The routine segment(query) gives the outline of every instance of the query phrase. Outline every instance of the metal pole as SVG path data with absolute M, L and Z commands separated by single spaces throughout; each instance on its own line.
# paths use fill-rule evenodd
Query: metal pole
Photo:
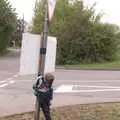
M 45 66 L 45 62 L 46 54 L 47 44 L 48 30 L 48 11 L 47 4 L 47 0 L 45 0 L 45 18 L 44 27 L 43 36 L 41 37 L 40 48 L 39 64 L 38 72 L 38 76 L 43 76 L 44 74 Z M 34 120 L 39 120 L 40 116 L 40 107 L 37 96 L 36 98 L 35 113 Z
M 47 48 L 47 44 L 48 32 L 48 11 L 47 4 L 47 0 L 46 0 L 45 9 L 46 9 L 45 12 L 45 17 L 44 28 L 43 35 L 41 39 L 41 43 L 40 54 L 40 60 L 39 64 L 40 62 L 39 67 L 39 71 L 38 69 L 39 73 L 38 71 L 38 76 L 41 75 L 43 76 L 44 75 L 45 65 L 46 52 Z

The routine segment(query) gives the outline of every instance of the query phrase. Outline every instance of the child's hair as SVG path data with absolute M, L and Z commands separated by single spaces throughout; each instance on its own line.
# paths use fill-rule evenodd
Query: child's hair
M 51 87 L 53 82 L 55 78 L 53 74 L 51 73 L 46 73 L 44 77 L 45 82 L 50 85 L 48 86 Z

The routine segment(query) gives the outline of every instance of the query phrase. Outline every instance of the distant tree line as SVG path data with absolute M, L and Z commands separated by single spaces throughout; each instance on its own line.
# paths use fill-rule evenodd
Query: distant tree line
M 0 55 L 5 53 L 8 43 L 11 38 L 11 37 L 13 34 L 16 27 L 17 18 L 16 15 L 15 11 L 10 4 L 8 0 L 0 0 Z
M 2 55 L 6 53 L 7 47 L 12 46 L 14 45 L 12 44 L 16 44 L 17 46 L 21 46 L 22 35 L 24 31 L 24 29 L 27 23 L 23 20 L 25 19 L 18 19 L 17 16 L 15 9 L 13 9 L 9 1 L 10 0 L 0 0 L 0 55 Z
M 119 39 L 120 39 L 120 35 L 119 28 L 117 25 L 106 23 L 102 23 L 101 20 L 102 14 L 95 14 L 95 12 L 94 5 L 89 8 L 85 7 L 84 6 L 82 1 L 77 1 L 73 4 L 69 4 L 67 0 L 57 0 L 57 3 L 55 11 L 55 15 L 51 26 L 50 27 L 49 35 L 56 36 L 58 41 L 57 52 L 57 63 L 60 64 L 69 64 L 86 63 L 99 62 L 110 61 L 114 61 L 116 57 L 116 53 Z M 40 34 L 41 33 L 43 29 L 44 17 L 44 1 L 38 0 L 40 1 L 37 0 L 36 3 L 34 11 L 33 23 L 31 27 L 31 32 L 36 34 Z

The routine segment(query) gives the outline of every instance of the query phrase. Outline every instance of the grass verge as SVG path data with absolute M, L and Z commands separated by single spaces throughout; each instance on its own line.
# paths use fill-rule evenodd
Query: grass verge
M 84 105 L 80 105 L 68 106 L 56 108 L 52 109 L 52 120 L 120 120 L 120 103 L 109 103 L 105 104 L 98 104 Z M 6 117 L 0 118 L 0 120 L 35 120 L 33 119 L 34 113 L 35 112 L 28 112 L 30 113 L 26 113 L 15 115 L 10 116 Z M 41 119 L 42 120 L 44 120 L 42 116 Z
M 112 62 L 108 62 L 98 63 L 84 64 L 80 64 L 66 65 L 58 65 L 57 67 L 71 68 L 84 68 L 95 69 L 93 68 L 98 69 L 112 69 L 110 68 L 115 69 L 120 69 L 120 47 L 118 51 L 116 54 L 116 60 Z
M 113 68 L 118 68 L 116 69 L 120 68 L 120 61 L 116 61 L 112 62 L 98 63 L 86 64 L 82 64 L 68 65 L 58 65 L 57 67 L 71 68 L 94 68 L 92 69 L 97 68 L 99 69 L 100 67 L 100 69 L 104 68 L 108 69 Z

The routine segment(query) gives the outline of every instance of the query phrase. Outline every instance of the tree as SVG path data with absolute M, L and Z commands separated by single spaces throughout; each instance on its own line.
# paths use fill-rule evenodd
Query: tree
M 5 51 L 7 47 L 8 43 L 9 39 L 10 40 L 16 26 L 16 15 L 15 11 L 12 7 L 8 1 L 9 0 L 0 0 L 0 54 L 3 54 Z
M 22 36 L 22 35 L 25 31 L 26 30 L 27 22 L 23 19 L 18 19 L 17 22 L 15 30 L 12 36 L 12 40 L 14 40 L 17 46 L 21 46 Z
M 116 40 L 116 34 L 119 28 L 115 25 L 111 24 L 104 23 L 106 24 L 101 23 L 101 20 L 102 14 L 98 13 L 100 14 L 95 15 L 95 12 L 94 5 L 89 8 L 85 8 L 82 1 L 77 1 L 73 4 L 69 4 L 67 0 L 57 0 L 57 4 L 56 6 L 55 13 L 52 25 L 50 26 L 50 30 L 49 34 L 57 37 L 58 41 L 57 54 L 57 63 L 60 64 L 84 63 L 100 62 L 107 61 L 113 61 L 115 57 L 116 47 L 117 49 Z M 39 28 L 41 27 L 43 23 L 42 18 L 43 20 L 43 13 L 41 17 L 41 12 L 44 13 L 43 10 L 40 9 L 42 4 L 41 5 L 41 0 L 40 3 L 35 6 L 37 6 L 37 10 L 35 11 L 34 16 L 32 30 L 33 33 L 40 33 L 42 29 Z
M 33 23 L 32 24 L 31 28 L 30 28 L 32 33 L 39 34 L 42 32 L 43 25 L 44 21 L 44 11 L 45 13 L 44 8 L 44 0 L 36 0 L 34 11 Z

